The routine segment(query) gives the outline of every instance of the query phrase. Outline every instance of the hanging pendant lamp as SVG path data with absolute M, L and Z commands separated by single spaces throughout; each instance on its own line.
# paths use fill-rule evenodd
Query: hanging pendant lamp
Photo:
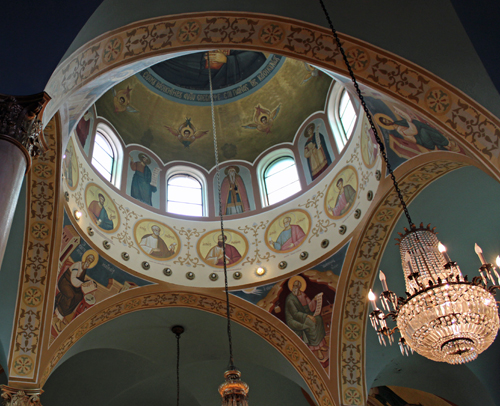
M 500 326 L 497 303 L 494 295 L 500 287 L 500 277 L 495 267 L 484 259 L 481 249 L 476 245 L 475 250 L 481 261 L 480 276 L 475 276 L 469 283 L 467 276 L 463 276 L 457 263 L 452 261 L 446 253 L 446 249 L 437 239 L 435 228 L 421 224 L 418 228 L 412 221 L 405 202 L 387 157 L 384 145 L 379 136 L 345 52 L 325 6 L 323 0 L 319 0 L 333 34 L 336 43 L 346 65 L 362 107 L 369 122 L 404 212 L 409 224 L 400 235 L 399 243 L 403 270 L 406 286 L 406 298 L 400 297 L 388 289 L 385 276 L 381 271 L 379 276 L 384 290 L 381 295 L 384 312 L 377 307 L 376 297 L 371 290 L 368 298 L 372 304 L 373 310 L 370 315 L 370 321 L 377 332 L 380 343 L 386 345 L 386 337 L 391 345 L 394 340 L 393 335 L 398 329 L 401 336 L 399 343 L 401 351 L 405 356 L 414 351 L 432 360 L 456 364 L 472 361 L 494 341 Z M 396 326 L 388 327 L 387 318 L 396 322 Z M 500 256 L 496 265 L 500 266 Z
M 225 287 L 226 307 L 227 330 L 229 349 L 229 363 L 227 371 L 224 374 L 225 382 L 219 386 L 219 390 L 222 400 L 222 406 L 248 406 L 248 398 L 249 386 L 244 382 L 240 380 L 241 372 L 235 367 L 232 348 L 232 342 L 230 308 L 228 286 L 226 251 L 224 228 L 224 221 L 222 207 L 220 169 L 219 164 L 214 105 L 213 90 L 211 72 L 210 51 L 206 53 L 208 69 L 211 107 L 211 116 L 212 120 L 215 163 L 218 191 L 220 224 L 222 241 L 223 266 Z

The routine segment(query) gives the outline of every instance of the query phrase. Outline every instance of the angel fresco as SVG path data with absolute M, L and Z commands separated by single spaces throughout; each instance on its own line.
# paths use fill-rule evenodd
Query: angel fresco
M 311 65 L 306 63 L 307 62 L 303 62 L 305 68 L 307 72 L 308 73 L 305 73 L 301 84 L 303 84 L 310 80 L 311 78 L 320 76 L 321 75 L 321 71 L 318 70 L 318 69 Z
M 198 131 L 195 127 L 191 122 L 191 118 L 186 118 L 185 122 L 184 122 L 176 129 L 173 127 L 165 125 L 164 127 L 168 129 L 170 133 L 176 137 L 187 149 L 193 142 L 207 134 L 209 132 L 208 130 Z
M 272 126 L 279 113 L 281 107 L 281 103 L 272 111 L 258 104 L 255 109 L 253 120 L 255 122 L 244 125 L 243 128 L 250 129 L 256 129 L 261 132 L 268 134 L 271 132 Z
M 131 93 L 132 89 L 128 86 L 126 87 L 128 88 L 117 91 L 113 88 L 112 90 L 114 98 L 113 100 L 115 109 L 114 108 L 115 113 L 119 113 L 127 111 L 127 112 L 136 113 L 139 111 L 130 105 L 131 97 Z

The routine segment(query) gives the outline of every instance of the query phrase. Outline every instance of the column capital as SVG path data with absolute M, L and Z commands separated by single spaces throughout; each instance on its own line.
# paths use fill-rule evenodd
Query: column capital
M 3 401 L 3 406 L 42 406 L 40 402 L 40 396 L 44 391 L 40 389 L 21 389 L 10 387 L 6 385 L 0 385 L 2 392 L 1 397 Z
M 0 94 L 0 138 L 10 140 L 20 147 L 24 148 L 24 152 L 29 157 L 36 157 L 48 148 L 43 137 L 42 116 L 44 108 L 50 100 L 50 96 L 44 92 L 35 95 L 25 96 L 15 96 Z

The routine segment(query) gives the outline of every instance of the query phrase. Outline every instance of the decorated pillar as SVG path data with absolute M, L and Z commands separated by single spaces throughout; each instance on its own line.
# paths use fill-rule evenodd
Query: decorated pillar
M 41 406 L 40 400 L 40 396 L 44 391 L 40 389 L 20 389 L 11 387 L 4 385 L 0 385 L 2 392 L 1 397 L 3 401 L 3 406 Z
M 31 164 L 31 157 L 37 156 L 47 148 L 44 141 L 41 120 L 43 110 L 50 98 L 45 92 L 36 95 L 16 97 L 0 94 L 0 219 L 0 267 L 2 263 L 7 241 L 24 176 Z

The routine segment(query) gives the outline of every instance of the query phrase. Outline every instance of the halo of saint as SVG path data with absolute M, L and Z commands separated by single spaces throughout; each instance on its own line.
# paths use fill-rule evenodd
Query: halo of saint
M 353 166 L 349 165 L 339 171 L 339 172 L 329 186 L 327 190 L 324 202 L 325 213 L 332 219 L 339 219 L 347 215 L 354 205 L 357 197 L 358 183 L 357 171 Z
M 166 260 L 174 258 L 180 252 L 180 240 L 177 234 L 168 226 L 155 220 L 147 219 L 143 219 L 136 223 L 134 227 L 134 236 L 136 243 L 144 254 L 151 258 L 159 260 Z

